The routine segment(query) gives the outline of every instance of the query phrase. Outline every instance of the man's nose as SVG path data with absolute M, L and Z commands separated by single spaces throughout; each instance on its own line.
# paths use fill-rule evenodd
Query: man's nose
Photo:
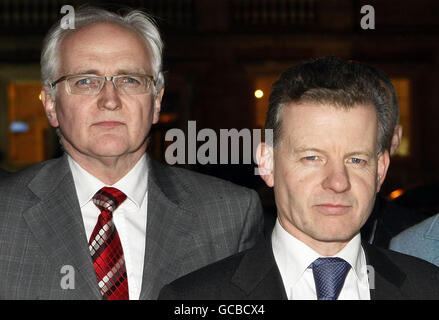
M 99 94 L 98 103 L 98 107 L 102 109 L 113 110 L 115 110 L 121 107 L 121 103 L 118 91 L 114 86 L 113 82 L 111 81 L 105 81 L 104 85 L 100 93 Z
M 338 193 L 344 192 L 350 189 L 351 186 L 350 183 L 349 173 L 347 169 L 344 164 L 329 164 L 325 172 L 325 176 L 322 185 L 324 189 L 328 189 Z

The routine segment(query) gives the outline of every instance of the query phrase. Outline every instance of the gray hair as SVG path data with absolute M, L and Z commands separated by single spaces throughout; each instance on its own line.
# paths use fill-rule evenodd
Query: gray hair
M 282 109 L 291 103 L 309 102 L 324 103 L 343 108 L 352 108 L 359 104 L 370 104 L 374 106 L 377 115 L 378 137 L 378 148 L 380 152 L 390 148 L 394 128 L 398 120 L 398 105 L 392 84 L 382 72 L 378 74 L 377 70 L 360 63 L 343 61 L 335 57 L 323 57 L 304 61 L 286 70 L 273 85 L 270 96 L 265 128 L 273 130 L 273 145 L 276 146 L 281 137 Z
M 151 56 L 151 61 L 155 83 L 154 97 L 164 85 L 164 79 L 162 71 L 162 59 L 163 43 L 158 29 L 152 18 L 143 12 L 137 10 L 133 10 L 124 15 L 111 12 L 104 9 L 92 7 L 83 7 L 75 11 L 75 29 L 64 29 L 61 25 L 61 20 L 54 24 L 44 39 L 41 57 L 41 76 L 43 85 L 50 87 L 50 84 L 57 79 L 60 65 L 60 55 L 59 50 L 61 42 L 66 36 L 75 32 L 84 27 L 94 24 L 103 22 L 118 25 L 134 32 L 144 40 L 150 50 Z M 52 99 L 55 99 L 56 88 L 49 89 L 49 93 Z

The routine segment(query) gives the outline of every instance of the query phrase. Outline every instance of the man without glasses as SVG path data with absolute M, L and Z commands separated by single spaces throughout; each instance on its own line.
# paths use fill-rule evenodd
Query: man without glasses
M 374 73 L 362 64 L 345 62 L 333 57 L 325 57 L 302 62 L 286 70 L 273 85 L 267 114 L 266 129 L 273 129 L 273 145 L 261 144 L 258 153 L 261 176 L 269 187 L 273 187 L 278 216 L 272 234 L 250 249 L 194 272 L 164 287 L 159 297 L 163 299 L 313 299 L 325 300 L 348 299 L 439 299 L 439 269 L 430 263 L 361 242 L 360 230 L 372 211 L 376 194 L 384 181 L 389 165 L 389 151 L 394 131 L 391 102 L 387 97 L 386 89 Z

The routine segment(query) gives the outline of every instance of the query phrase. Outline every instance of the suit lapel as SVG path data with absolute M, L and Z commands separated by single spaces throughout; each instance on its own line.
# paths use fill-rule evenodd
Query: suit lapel
M 87 297 L 91 299 L 101 298 L 98 287 L 95 273 L 89 251 L 84 227 L 73 181 L 66 156 L 50 162 L 44 166 L 28 186 L 38 199 L 33 206 L 24 212 L 24 218 L 40 246 L 59 271 L 66 265 L 72 265 L 75 271 L 75 290 L 68 290 L 80 294 L 81 300 Z
M 163 167 L 149 159 L 147 228 L 146 233 L 145 259 L 141 294 L 139 299 L 156 299 L 161 288 L 166 284 L 197 267 L 197 262 L 200 258 L 197 253 L 197 237 L 194 231 L 197 224 L 197 218 L 190 210 L 188 203 L 190 192 L 182 186 L 181 182 L 177 183 L 169 168 Z
M 243 258 L 232 279 L 232 282 L 246 293 L 248 299 L 286 300 L 287 298 L 280 273 L 276 265 L 271 246 L 270 240 L 261 239 L 254 248 L 248 251 Z M 373 246 L 363 243 L 366 255 L 366 261 L 369 268 L 369 277 L 371 284 L 371 288 L 370 292 L 372 300 L 401 299 L 408 299 L 401 290 L 401 288 L 406 279 L 406 275 L 382 252 Z
M 401 288 L 406 278 L 406 276 L 385 254 L 375 247 L 365 243 L 362 244 L 365 251 L 369 277 L 370 293 L 372 300 L 392 300 L 407 299 L 401 290 Z
M 426 230 L 424 236 L 427 239 L 435 241 L 439 241 L 439 215 L 437 215 L 433 218 L 430 218 L 430 220 L 433 220 L 430 225 L 426 226 Z M 431 261 L 430 259 L 426 260 L 434 264 L 439 265 L 439 243 L 435 242 L 437 243 L 432 243 L 428 245 L 431 255 Z
M 281 276 L 276 264 L 272 250 L 271 241 L 261 237 L 257 244 L 253 248 L 246 252 L 231 281 L 246 293 L 246 298 L 257 300 L 261 299 L 272 300 L 286 300 L 287 296 L 283 284 Z

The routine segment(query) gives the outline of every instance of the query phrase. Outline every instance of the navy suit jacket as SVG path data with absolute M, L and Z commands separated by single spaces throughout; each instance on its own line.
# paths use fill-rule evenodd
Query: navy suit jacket
M 172 300 L 214 299 L 219 300 L 283 300 L 287 299 L 281 276 L 275 261 L 270 239 L 261 239 L 253 248 L 227 258 L 219 262 L 210 265 L 181 278 L 164 287 L 160 293 L 159 299 Z M 375 300 L 394 299 L 439 299 L 439 268 L 429 263 L 419 259 L 363 243 L 363 247 L 365 251 L 367 264 L 373 267 L 374 289 L 370 289 L 371 299 Z

